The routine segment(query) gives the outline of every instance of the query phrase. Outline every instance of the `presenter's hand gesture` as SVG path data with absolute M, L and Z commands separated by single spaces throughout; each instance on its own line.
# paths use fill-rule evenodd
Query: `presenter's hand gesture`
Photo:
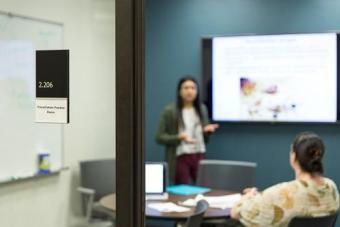
M 203 129 L 204 133 L 214 133 L 219 126 L 218 124 L 209 124 L 205 126 L 204 127 Z
M 186 143 L 193 144 L 197 142 L 195 139 L 190 138 L 187 134 L 183 133 L 179 135 L 178 138 L 182 141 Z

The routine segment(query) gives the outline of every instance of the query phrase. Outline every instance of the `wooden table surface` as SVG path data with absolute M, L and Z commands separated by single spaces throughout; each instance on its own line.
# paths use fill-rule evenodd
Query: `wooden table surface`
M 168 200 L 156 201 L 154 200 L 150 201 L 146 201 L 145 213 L 147 218 L 157 219 L 176 220 L 184 220 L 188 218 L 194 211 L 194 207 L 189 207 L 191 211 L 185 212 L 160 212 L 154 209 L 148 207 L 148 204 L 158 202 L 172 202 L 178 205 L 178 202 L 182 202 L 190 198 L 194 198 L 196 195 L 190 196 L 182 196 L 170 194 Z M 210 219 L 229 218 L 230 214 L 230 208 L 224 209 L 213 208 L 209 208 L 203 217 L 206 219 Z M 116 194 L 110 194 L 105 196 L 100 200 L 100 204 L 109 209 L 115 211 L 116 209 Z M 206 196 L 221 196 L 230 194 L 234 194 L 228 191 L 218 190 L 212 190 L 204 194 Z
M 195 198 L 196 195 L 188 196 L 181 196 L 177 195 L 169 194 L 169 199 L 165 201 L 146 201 L 146 207 L 145 209 L 146 217 L 156 219 L 180 220 L 184 220 L 188 218 L 193 212 L 195 208 L 193 207 L 187 207 L 191 210 L 187 212 L 160 212 L 154 209 L 148 207 L 149 202 L 150 203 L 159 202 L 172 202 L 176 204 L 178 204 L 178 202 L 182 202 L 190 198 Z M 212 208 L 208 208 L 204 216 L 205 219 L 210 219 L 229 218 L 230 214 L 230 208 L 224 209 Z M 233 193 L 221 190 L 211 190 L 211 191 L 204 194 L 206 196 L 221 196 L 231 194 Z
M 100 202 L 101 205 L 108 209 L 113 210 L 111 211 L 116 211 L 116 194 L 114 193 L 103 197 L 104 198 L 101 198 L 99 202 Z

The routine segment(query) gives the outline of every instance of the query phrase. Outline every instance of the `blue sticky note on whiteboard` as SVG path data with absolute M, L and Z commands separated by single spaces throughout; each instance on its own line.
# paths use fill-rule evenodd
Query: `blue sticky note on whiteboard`
M 167 188 L 167 192 L 172 194 L 183 195 L 189 195 L 202 194 L 210 191 L 210 189 L 205 187 L 196 186 L 190 185 L 175 185 L 173 186 L 168 186 Z

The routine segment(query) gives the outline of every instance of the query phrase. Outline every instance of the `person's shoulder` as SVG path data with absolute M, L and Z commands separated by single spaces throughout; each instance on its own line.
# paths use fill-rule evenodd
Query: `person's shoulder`
M 176 109 L 176 104 L 174 102 L 170 102 L 172 103 L 168 103 L 164 108 L 164 111 L 167 112 L 175 111 Z
M 336 185 L 335 184 L 335 183 L 332 179 L 325 177 L 323 177 L 323 180 L 327 183 Z
M 203 110 L 207 110 L 207 106 L 203 103 L 200 103 L 200 108 Z
M 172 102 L 168 104 L 164 107 L 163 112 L 163 116 L 175 116 L 176 114 L 176 104 L 173 102 Z
M 207 106 L 203 103 L 202 104 L 201 102 L 200 107 L 202 114 L 204 114 L 207 118 L 208 112 Z
M 283 182 L 279 183 L 269 187 L 263 191 L 265 192 L 263 193 L 269 194 L 273 193 L 275 194 L 279 191 L 285 190 L 284 191 L 295 189 L 297 187 L 297 183 L 294 179 L 293 181 Z
M 336 184 L 332 179 L 324 177 L 325 178 L 323 178 L 325 183 L 327 184 L 325 185 L 329 185 L 332 189 L 333 188 L 337 190 L 337 185 Z

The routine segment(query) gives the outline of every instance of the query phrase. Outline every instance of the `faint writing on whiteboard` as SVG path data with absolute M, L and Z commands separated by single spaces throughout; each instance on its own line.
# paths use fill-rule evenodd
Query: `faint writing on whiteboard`
M 11 40 L 13 41 L 0 41 L 0 89 L 2 92 L 0 99 L 0 105 L 2 109 L 23 110 L 23 111 L 32 109 L 34 105 L 34 97 L 35 89 L 33 81 L 34 79 L 34 62 L 35 60 L 33 43 L 26 41 Z M 8 113 L 12 113 L 12 111 L 4 111 Z

